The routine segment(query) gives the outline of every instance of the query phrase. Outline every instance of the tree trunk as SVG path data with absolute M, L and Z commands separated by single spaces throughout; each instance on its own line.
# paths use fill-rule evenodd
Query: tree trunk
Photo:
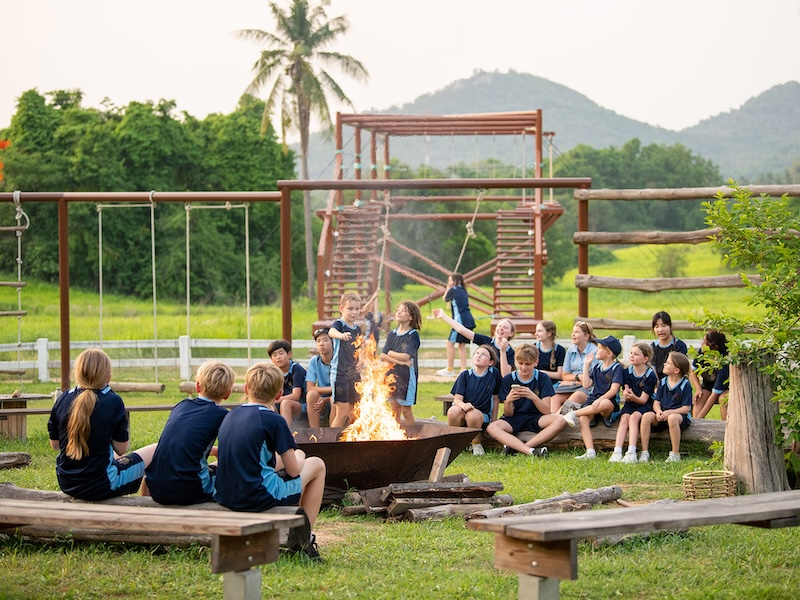
M 778 406 L 773 400 L 773 391 L 770 377 L 761 372 L 755 364 L 742 365 L 730 365 L 730 389 L 728 397 L 728 419 L 724 442 L 724 466 L 733 473 L 745 493 L 762 493 L 788 490 L 789 486 L 783 452 L 783 440 L 776 440 L 775 418 L 778 412 Z

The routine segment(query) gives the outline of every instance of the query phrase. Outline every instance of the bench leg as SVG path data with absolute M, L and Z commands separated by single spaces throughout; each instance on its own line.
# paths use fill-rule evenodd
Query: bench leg
M 261 600 L 261 570 L 257 567 L 251 569 L 240 571 L 231 571 L 223 573 L 223 600 Z
M 524 574 L 519 574 L 518 579 L 518 596 L 519 600 L 558 600 L 560 593 L 560 580 L 553 578 L 544 578 L 536 576 Z

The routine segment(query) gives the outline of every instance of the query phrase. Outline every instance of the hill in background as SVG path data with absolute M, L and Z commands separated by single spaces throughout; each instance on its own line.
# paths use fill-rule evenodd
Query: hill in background
M 490 112 L 526 111 L 542 108 L 544 130 L 556 132 L 553 142 L 555 156 L 583 143 L 596 148 L 619 147 L 632 138 L 638 138 L 644 144 L 681 144 L 718 165 L 723 177 L 746 182 L 765 172 L 782 171 L 800 159 L 800 82 L 790 82 L 773 87 L 748 101 L 741 108 L 709 118 L 692 127 L 676 131 L 650 125 L 621 115 L 600 106 L 584 95 L 570 88 L 537 76 L 512 71 L 507 73 L 479 72 L 469 78 L 455 81 L 439 91 L 420 96 L 412 102 L 379 110 L 363 111 L 378 114 L 424 114 L 439 115 Z M 500 136 L 484 136 L 477 138 L 390 138 L 390 154 L 414 168 L 424 164 L 443 169 L 460 162 L 469 164 L 493 158 L 505 164 L 518 164 L 520 177 L 523 163 L 532 164 L 533 136 L 526 141 Z M 310 145 L 310 173 L 312 178 L 329 178 L 332 174 L 333 142 L 320 134 L 313 134 Z M 344 129 L 346 169 L 353 168 L 352 127 Z M 362 154 L 369 152 L 365 138 Z

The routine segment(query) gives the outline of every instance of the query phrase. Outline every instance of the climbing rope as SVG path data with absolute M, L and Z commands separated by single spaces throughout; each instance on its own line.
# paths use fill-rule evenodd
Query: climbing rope
M 22 308 L 22 235 L 30 226 L 30 221 L 28 215 L 24 212 L 21 202 L 21 191 L 15 190 L 13 194 L 13 199 L 15 207 L 15 216 L 16 226 L 15 233 L 17 240 L 17 254 L 16 258 L 17 268 L 17 310 L 19 314 L 17 316 L 17 367 L 21 372 L 21 356 L 22 344 L 21 340 Z M 20 386 L 22 386 L 22 376 L 20 373 Z M 25 224 L 21 225 L 24 218 Z
M 486 193 L 486 189 L 480 189 L 476 201 L 475 208 L 471 220 L 466 225 L 466 232 L 467 230 L 457 263 L 453 270 L 454 273 L 457 273 L 464 255 L 469 239 L 477 237 L 474 231 L 474 226 L 480 205 L 480 203 Z

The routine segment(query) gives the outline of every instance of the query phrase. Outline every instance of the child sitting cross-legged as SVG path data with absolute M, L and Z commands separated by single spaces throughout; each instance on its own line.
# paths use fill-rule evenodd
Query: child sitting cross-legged
M 688 357 L 683 353 L 672 351 L 668 356 L 663 366 L 665 377 L 661 380 L 654 396 L 653 411 L 644 414 L 641 421 L 641 433 L 642 451 L 639 458 L 639 462 L 650 462 L 649 443 L 652 431 L 662 431 L 668 427 L 670 436 L 671 450 L 665 462 L 677 462 L 681 460 L 679 451 L 680 445 L 681 431 L 689 427 L 691 423 L 691 412 L 693 396 L 691 384 L 686 376 L 690 369 L 690 363 Z
M 487 434 L 504 445 L 503 453 L 507 455 L 521 453 L 545 458 L 548 454 L 548 449 L 543 444 L 553 438 L 565 427 L 566 423 L 560 415 L 550 413 L 550 399 L 554 393 L 552 384 L 549 376 L 535 367 L 539 357 L 539 352 L 535 345 L 523 344 L 516 349 L 516 360 L 517 370 L 502 378 L 499 398 L 504 401 L 504 417 L 490 423 L 487 428 Z M 515 436 L 521 431 L 535 432 L 535 436 L 526 443 Z
M 319 512 L 324 491 L 326 465 L 320 457 L 307 457 L 303 451 L 299 450 L 286 420 L 274 412 L 275 403 L 282 393 L 283 375 L 275 364 L 257 363 L 248 369 L 245 378 L 246 403 L 230 412 L 223 421 L 219 431 L 218 453 L 219 463 L 217 474 L 215 501 L 231 510 L 249 512 L 261 512 L 276 506 L 300 505 L 307 515 L 312 531 Z M 321 560 L 317 548 L 314 533 L 303 550 L 311 560 Z
M 482 429 L 497 418 L 499 388 L 500 390 L 501 375 L 495 366 L 497 362 L 497 355 L 492 345 L 484 344 L 476 349 L 472 358 L 473 368 L 460 373 L 451 390 L 454 397 L 452 406 L 447 410 L 448 426 L 466 427 Z M 481 443 L 481 432 L 472 440 L 472 454 L 478 456 L 486 454 Z
M 596 360 L 594 354 L 586 354 L 583 373 L 578 378 L 584 388 L 592 388 L 590 394 L 578 410 L 567 413 L 563 418 L 569 426 L 575 428 L 580 423 L 581 435 L 587 451 L 576 459 L 594 459 L 596 455 L 591 429 L 600 417 L 608 428 L 619 414 L 618 392 L 623 382 L 623 367 L 616 359 L 621 350 L 620 342 L 613 335 L 593 340 L 598 346 Z

